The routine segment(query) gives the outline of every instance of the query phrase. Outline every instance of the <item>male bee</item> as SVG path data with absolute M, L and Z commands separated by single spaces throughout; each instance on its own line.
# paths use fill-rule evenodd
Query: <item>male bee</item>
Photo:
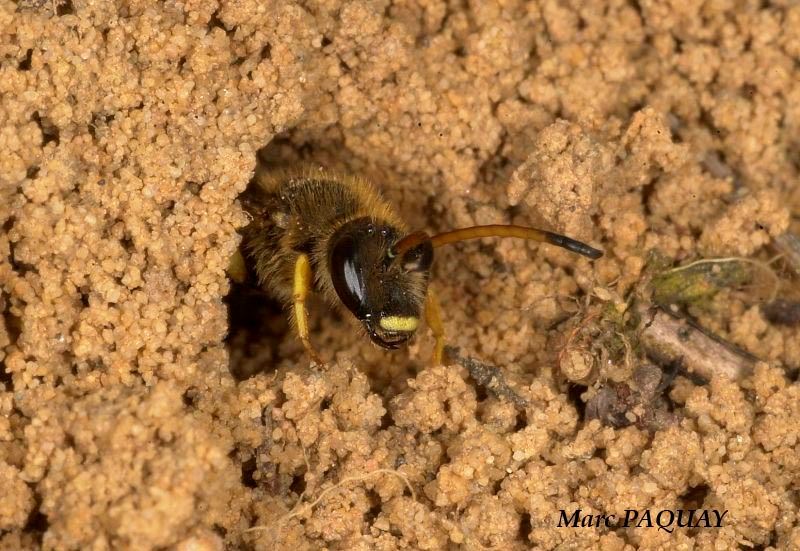
M 322 294 L 331 305 L 343 305 L 363 327 L 373 343 L 391 350 L 405 344 L 416 333 L 422 312 L 436 340 L 433 362 L 441 363 L 444 344 L 444 333 L 438 301 L 429 286 L 434 249 L 445 244 L 482 237 L 515 237 L 554 244 L 593 259 L 600 257 L 602 252 L 571 238 L 538 229 L 511 225 L 476 226 L 430 236 L 422 231 L 411 232 L 392 208 L 368 182 L 357 177 L 336 175 L 322 170 L 308 169 L 296 172 L 270 172 L 259 167 L 253 182 L 241 197 L 243 207 L 252 219 L 242 233 L 241 255 L 233 258 L 230 271 L 234 279 L 243 280 L 247 266 L 253 271 L 259 285 L 269 293 L 292 307 L 294 322 L 301 341 L 313 360 L 321 364 L 310 342 L 306 304 L 309 292 L 314 290 Z

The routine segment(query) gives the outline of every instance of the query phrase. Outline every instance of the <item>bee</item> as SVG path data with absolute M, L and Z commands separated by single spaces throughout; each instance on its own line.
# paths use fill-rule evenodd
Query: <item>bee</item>
M 361 325 L 373 343 L 389 350 L 405 345 L 417 331 L 423 314 L 435 340 L 433 362 L 442 363 L 445 336 L 439 302 L 429 285 L 435 249 L 444 245 L 481 237 L 513 237 L 553 244 L 593 259 L 599 258 L 603 252 L 565 236 L 533 228 L 513 225 L 476 226 L 446 232 L 431 236 L 422 231 L 411 231 L 388 202 L 365 179 L 309 168 L 293 172 L 267 171 L 259 164 L 254 180 L 240 198 L 244 210 L 249 214 L 250 222 L 243 230 L 240 250 L 231 261 L 230 273 L 234 280 L 244 281 L 249 268 L 259 286 L 292 309 L 294 325 L 301 341 L 313 361 L 322 364 L 310 341 L 306 301 L 312 291 L 318 292 L 333 306 L 343 306 Z

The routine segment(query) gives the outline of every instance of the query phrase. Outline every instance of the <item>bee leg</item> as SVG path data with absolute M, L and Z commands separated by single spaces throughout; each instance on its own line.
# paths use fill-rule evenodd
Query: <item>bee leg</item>
M 244 258 L 240 250 L 238 248 L 229 260 L 229 264 L 227 270 L 227 272 L 230 278 L 237 283 L 244 283 L 247 278 L 247 270 Z
M 427 293 L 425 305 L 425 315 L 426 321 L 434 336 L 435 342 L 433 356 L 432 360 L 434 365 L 441 365 L 443 361 L 443 352 L 445 344 L 445 334 L 441 314 L 441 308 L 437 296 L 433 290 L 429 288 Z
M 310 264 L 308 256 L 300 253 L 295 262 L 293 289 L 293 307 L 295 322 L 299 337 L 310 357 L 313 362 L 321 365 L 323 363 L 312 347 L 309 336 L 308 319 L 308 314 L 305 303 L 307 297 L 312 285 L 312 276 Z

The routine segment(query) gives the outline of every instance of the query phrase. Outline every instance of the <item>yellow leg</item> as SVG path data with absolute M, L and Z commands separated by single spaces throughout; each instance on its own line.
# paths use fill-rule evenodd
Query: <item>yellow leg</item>
M 306 299 L 312 286 L 312 274 L 309 260 L 306 254 L 300 254 L 295 263 L 293 290 L 293 302 L 295 322 L 299 337 L 313 362 L 319 364 L 323 364 L 312 347 L 309 336 L 308 317 L 308 313 L 305 304 Z
M 239 249 L 237 249 L 230 259 L 227 271 L 230 278 L 239 284 L 244 283 L 247 278 L 247 270 L 245 261 Z
M 431 330 L 435 339 L 435 343 L 433 355 L 433 365 L 441 365 L 443 358 L 443 352 L 445 344 L 445 337 L 444 328 L 441 315 L 441 308 L 435 293 L 430 287 L 427 293 L 425 307 L 425 315 L 427 323 Z

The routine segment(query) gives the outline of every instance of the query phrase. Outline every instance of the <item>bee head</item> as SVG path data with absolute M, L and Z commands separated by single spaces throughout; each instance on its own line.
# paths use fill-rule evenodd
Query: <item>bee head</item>
M 424 304 L 433 256 L 433 246 L 428 238 L 398 254 L 393 253 L 394 244 L 402 237 L 396 228 L 383 222 L 364 217 L 348 222 L 338 229 L 331 238 L 328 249 L 328 264 L 333 288 L 343 304 L 363 325 L 373 342 L 385 348 L 397 348 L 411 338 L 416 331 Z

